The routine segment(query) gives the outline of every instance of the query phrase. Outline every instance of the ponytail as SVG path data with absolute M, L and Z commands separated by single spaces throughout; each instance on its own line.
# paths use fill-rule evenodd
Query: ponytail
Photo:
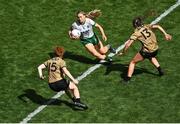
M 77 14 L 77 15 L 81 13 L 82 14 L 86 16 L 88 18 L 92 19 L 93 20 L 100 16 L 101 16 L 102 13 L 101 10 L 96 9 L 94 10 L 93 10 L 89 12 L 85 13 L 87 12 L 82 11 L 78 11 Z
M 93 10 L 87 13 L 86 16 L 87 17 L 94 20 L 95 19 L 100 16 L 101 16 L 102 13 L 101 10 L 96 9 L 94 10 Z

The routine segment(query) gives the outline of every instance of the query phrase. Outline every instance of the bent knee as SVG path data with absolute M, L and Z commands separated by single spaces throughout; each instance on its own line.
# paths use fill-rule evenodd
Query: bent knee
M 130 64 L 136 64 L 137 62 L 135 60 L 131 60 Z
M 103 48 L 102 48 L 99 50 L 101 54 L 106 54 L 107 52 L 108 51 Z
M 100 50 L 101 55 L 102 54 L 106 54 L 108 52 L 109 48 L 105 47 L 102 47 Z
M 94 56 L 100 59 L 105 59 L 106 56 L 99 53 L 93 53 Z

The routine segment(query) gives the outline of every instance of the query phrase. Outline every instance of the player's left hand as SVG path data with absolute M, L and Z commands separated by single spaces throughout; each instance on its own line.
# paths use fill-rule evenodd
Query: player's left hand
M 42 75 L 40 78 L 40 79 L 44 80 L 45 78 L 46 77 Z
M 173 37 L 169 34 L 166 34 L 165 37 L 166 40 L 171 40 L 172 38 Z
M 107 41 L 107 39 L 106 35 L 103 35 L 102 37 L 104 41 Z

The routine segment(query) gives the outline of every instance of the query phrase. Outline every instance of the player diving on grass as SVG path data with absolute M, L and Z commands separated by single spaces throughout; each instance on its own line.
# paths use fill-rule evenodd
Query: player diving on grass
M 105 41 L 107 41 L 107 38 L 104 32 L 104 30 L 101 25 L 100 25 L 93 20 L 95 18 L 99 17 L 101 15 L 101 11 L 99 10 L 94 10 L 87 13 L 86 13 L 83 11 L 78 11 L 76 17 L 77 15 L 77 21 L 73 23 L 69 31 L 69 37 L 72 39 L 80 39 L 81 42 L 89 53 L 90 53 L 98 59 L 101 60 L 105 60 L 105 59 L 110 61 L 111 59 L 112 58 L 108 58 L 105 54 L 109 51 L 114 53 L 116 52 L 115 49 L 112 48 L 111 45 L 107 44 L 109 45 L 104 46 L 102 42 L 93 31 L 93 27 L 94 27 L 98 28 L 102 36 L 102 39 Z M 72 35 L 72 30 L 75 29 L 76 29 L 80 31 L 81 33 L 80 37 L 77 37 Z
M 42 70 L 46 68 L 48 69 L 49 81 L 49 86 L 53 91 L 57 92 L 61 91 L 65 91 L 69 97 L 73 100 L 75 107 L 79 107 L 85 109 L 87 109 L 87 106 L 85 104 L 81 103 L 80 98 L 80 94 L 77 86 L 75 85 L 78 84 L 78 80 L 74 79 L 74 78 L 68 70 L 66 66 L 66 63 L 63 59 L 64 52 L 64 48 L 62 47 L 56 47 L 54 51 L 54 56 L 50 59 L 46 61 L 42 64 L 38 66 L 39 77 L 42 79 L 46 78 L 43 75 Z M 72 81 L 69 81 L 65 79 L 65 74 L 70 80 Z
M 134 41 L 138 40 L 141 42 L 142 46 L 141 50 L 137 53 L 131 61 L 128 68 L 128 72 L 126 77 L 124 79 L 125 82 L 128 82 L 131 78 L 134 71 L 135 65 L 139 62 L 144 60 L 145 59 L 149 59 L 152 64 L 156 67 L 159 73 L 159 77 L 160 76 L 164 75 L 164 72 L 163 72 L 157 59 L 156 60 L 156 56 L 158 52 L 158 44 L 156 39 L 156 35 L 154 34 L 153 29 L 159 29 L 164 35 L 166 40 L 171 40 L 171 35 L 166 33 L 166 32 L 160 25 L 152 24 L 143 24 L 143 22 L 141 18 L 140 17 L 136 17 L 133 21 L 133 26 L 135 29 L 134 33 L 130 36 L 129 41 L 128 39 L 125 43 L 125 46 L 122 53 L 121 51 L 119 54 L 120 55 L 124 54 L 127 50 L 132 44 Z

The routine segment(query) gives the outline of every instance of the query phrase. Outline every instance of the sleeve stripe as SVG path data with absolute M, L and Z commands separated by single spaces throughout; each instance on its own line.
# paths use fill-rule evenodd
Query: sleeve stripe
M 135 40 L 131 38 L 130 38 L 130 40 Z

